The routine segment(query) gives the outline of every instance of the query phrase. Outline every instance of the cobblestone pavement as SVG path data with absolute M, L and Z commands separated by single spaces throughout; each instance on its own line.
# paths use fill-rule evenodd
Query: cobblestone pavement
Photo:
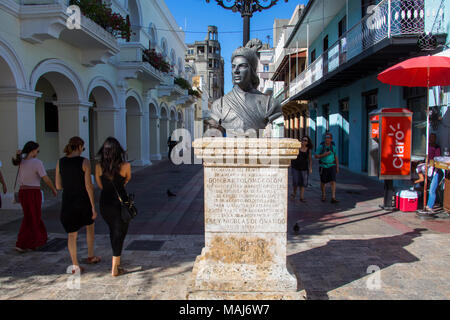
M 201 166 L 173 166 L 167 161 L 161 161 L 150 167 L 135 171 L 128 189 L 136 194 L 139 215 L 132 223 L 125 243 L 122 263 L 131 273 L 113 279 L 110 274 L 111 252 L 107 227 L 100 216 L 96 224 L 96 254 L 104 258 L 98 265 L 84 265 L 86 271 L 78 278 L 65 272 L 71 262 L 65 245 L 67 237 L 59 223 L 59 204 L 52 204 L 44 209 L 43 215 L 49 234 L 49 244 L 40 251 L 19 254 L 13 250 L 21 220 L 21 212 L 0 210 L 0 238 L 3 245 L 0 250 L 0 299 L 185 299 L 188 280 L 196 257 L 204 246 L 203 203 L 203 175 Z M 450 221 L 445 214 L 433 220 L 421 220 L 414 213 L 386 212 L 377 207 L 382 203 L 383 186 L 376 180 L 342 170 L 338 177 L 337 198 L 342 201 L 336 205 L 321 201 L 317 168 L 315 168 L 305 195 L 307 203 L 289 200 L 288 235 L 288 260 L 295 270 L 299 279 L 299 291 L 304 291 L 306 299 L 450 299 L 450 276 L 447 270 L 450 263 Z M 78 245 L 79 259 L 87 256 L 84 231 L 80 231 Z M 167 197 L 167 189 L 175 193 L 176 197 Z M 298 233 L 292 229 L 295 223 L 299 225 Z

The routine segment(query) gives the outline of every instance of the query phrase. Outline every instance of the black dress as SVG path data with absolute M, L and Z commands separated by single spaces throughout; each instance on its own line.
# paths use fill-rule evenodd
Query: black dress
M 84 157 L 64 157 L 59 160 L 59 169 L 61 177 L 63 190 L 61 214 L 60 218 L 65 231 L 68 233 L 76 232 L 84 226 L 90 225 L 95 222 L 92 219 L 92 208 L 89 196 L 86 189 L 85 182 L 85 173 L 83 170 Z
M 100 203 L 99 201 L 101 215 L 108 225 L 110 230 L 110 239 L 114 257 L 121 256 L 123 245 L 128 229 L 129 223 L 123 223 L 121 216 L 121 205 L 118 199 L 116 191 L 120 194 L 121 198 L 126 201 L 127 197 L 124 185 L 126 178 L 117 174 L 112 180 L 102 175 L 101 180 L 103 187 L 100 197 Z

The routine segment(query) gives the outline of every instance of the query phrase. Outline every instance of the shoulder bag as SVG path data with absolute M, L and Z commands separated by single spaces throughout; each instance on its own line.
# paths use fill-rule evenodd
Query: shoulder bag
M 128 223 L 136 216 L 138 212 L 136 207 L 134 203 L 134 194 L 131 193 L 127 195 L 127 200 L 125 201 L 124 202 L 122 198 L 118 192 L 115 185 L 113 181 L 111 181 L 114 188 L 117 196 L 121 204 L 121 218 L 124 223 Z

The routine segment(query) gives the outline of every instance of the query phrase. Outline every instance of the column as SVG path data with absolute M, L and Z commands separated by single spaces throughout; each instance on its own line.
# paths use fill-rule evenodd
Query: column
M 87 158 L 89 158 L 89 108 L 93 104 L 89 102 L 82 102 L 78 101 L 74 102 L 63 101 L 59 101 L 54 104 L 58 107 L 59 137 L 59 151 L 62 155 L 65 147 L 69 141 L 73 136 L 78 136 L 84 140 L 86 149 L 82 155 Z
M 99 146 L 103 145 L 104 141 L 109 137 L 115 137 L 116 139 L 121 135 L 120 114 L 121 113 L 120 109 L 114 107 L 110 107 L 106 108 L 104 106 L 100 108 L 96 108 L 95 111 L 97 114 L 97 124 L 98 140 L 97 142 Z
M 160 124 L 159 117 L 155 115 L 156 116 L 150 116 L 150 138 L 149 136 L 150 142 L 150 160 L 160 160 L 162 159 L 161 155 L 160 140 Z
M 26 142 L 31 140 L 36 141 L 36 130 L 35 109 L 36 99 L 43 95 L 39 92 L 24 90 L 14 88 L 8 89 L 0 89 L 0 160 L 2 164 L 1 170 L 7 185 L 8 195 L 2 195 L 2 209 L 20 208 L 12 203 L 13 190 L 17 169 L 12 164 L 11 159 L 15 154 L 17 150 L 23 148 Z
M 128 157 L 129 161 L 132 161 L 132 166 L 141 166 L 150 165 L 150 160 L 146 159 L 143 153 L 144 149 L 143 143 L 144 137 L 143 123 L 144 121 L 144 112 L 139 112 L 135 113 L 127 112 L 126 119 L 126 123 L 127 145 Z
M 289 138 L 294 138 L 294 117 L 295 116 L 291 115 L 289 117 Z

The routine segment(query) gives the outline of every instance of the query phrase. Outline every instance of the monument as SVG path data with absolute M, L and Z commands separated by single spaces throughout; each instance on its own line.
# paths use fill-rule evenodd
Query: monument
M 224 97 L 214 102 L 212 109 L 212 117 L 216 126 L 226 130 L 227 137 L 213 137 L 197 139 L 193 142 L 195 155 L 204 161 L 205 219 L 205 246 L 195 262 L 187 294 L 187 299 L 302 299 L 304 294 L 297 292 L 298 280 L 294 272 L 287 262 L 286 251 L 287 233 L 288 170 L 291 160 L 296 158 L 301 143 L 294 139 L 264 138 L 256 138 L 252 135 L 243 135 L 233 136 L 235 132 L 246 132 L 264 129 L 269 122 L 279 115 L 279 107 L 272 99 L 256 91 L 256 52 L 252 47 L 240 48 L 234 52 L 232 58 L 234 89 Z

